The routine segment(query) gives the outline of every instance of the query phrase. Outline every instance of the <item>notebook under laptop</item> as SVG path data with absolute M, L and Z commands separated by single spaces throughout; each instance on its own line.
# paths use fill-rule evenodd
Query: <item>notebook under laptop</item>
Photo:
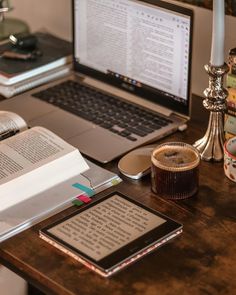
M 110 0 L 73 0 L 74 56 L 74 72 L 68 77 L 46 85 L 1 103 L 0 109 L 13 111 L 24 117 L 30 126 L 41 125 L 50 129 L 73 145 L 78 147 L 81 152 L 91 158 L 103 163 L 108 162 L 136 147 L 160 138 L 178 129 L 190 116 L 190 88 L 193 12 L 186 8 L 162 1 Z M 83 85 L 90 85 L 92 89 L 91 100 L 87 98 L 87 94 L 82 94 Z M 97 100 L 104 102 L 97 112 Z M 62 83 L 68 87 L 62 91 L 58 83 Z M 90 109 L 85 111 L 84 107 L 85 102 L 90 104 Z M 70 100 L 61 102 L 68 95 Z M 162 114 L 164 119 L 159 119 L 158 114 Z M 71 82 L 65 82 L 68 78 Z M 53 87 L 52 90 L 44 90 Z M 112 96 L 106 95 L 104 91 Z M 109 113 L 111 118 L 107 119 Z

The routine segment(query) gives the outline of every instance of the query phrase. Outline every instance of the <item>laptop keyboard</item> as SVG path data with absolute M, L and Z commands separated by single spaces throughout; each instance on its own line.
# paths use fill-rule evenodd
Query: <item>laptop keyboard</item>
M 99 91 L 93 88 L 71 80 L 69 80 L 34 94 L 33 96 L 56 106 L 104 128 L 109 130 L 114 133 L 126 138 L 131 141 L 136 141 L 138 137 L 143 137 L 173 122 L 168 119 L 138 107 L 130 103 L 125 102 L 105 93 Z

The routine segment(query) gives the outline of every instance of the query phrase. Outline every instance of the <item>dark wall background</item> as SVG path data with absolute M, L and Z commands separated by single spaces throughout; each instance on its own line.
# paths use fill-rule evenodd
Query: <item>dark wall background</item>
M 212 6 L 213 0 L 176 0 L 178 1 L 187 3 L 192 4 L 198 6 L 204 7 L 205 8 L 212 9 Z M 232 15 L 236 16 L 236 0 L 225 0 L 225 2 L 226 14 L 231 15 Z

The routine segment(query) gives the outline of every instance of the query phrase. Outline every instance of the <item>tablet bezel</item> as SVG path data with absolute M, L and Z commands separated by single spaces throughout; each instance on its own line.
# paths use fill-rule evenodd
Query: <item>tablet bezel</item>
M 120 192 L 115 191 L 89 204 L 66 216 L 47 226 L 40 230 L 40 234 L 44 235 L 54 242 L 60 245 L 85 260 L 94 265 L 101 270 L 106 273 L 110 271 L 113 268 L 140 252 L 148 248 L 157 243 L 170 236 L 174 233 L 182 229 L 182 225 L 166 216 L 151 208 L 150 208 Z M 117 250 L 105 257 L 100 260 L 96 260 L 87 255 L 82 252 L 59 238 L 50 232 L 48 230 L 67 220 L 76 215 L 92 207 L 93 207 L 111 197 L 117 195 L 138 206 L 148 211 L 165 220 L 165 222 L 136 239 Z

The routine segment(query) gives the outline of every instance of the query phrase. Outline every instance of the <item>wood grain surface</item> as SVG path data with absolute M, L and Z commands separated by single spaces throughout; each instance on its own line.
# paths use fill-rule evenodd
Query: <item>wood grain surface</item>
M 236 294 L 236 194 L 236 184 L 227 179 L 224 175 L 222 163 L 213 163 L 201 162 L 200 171 L 200 183 L 199 192 L 192 198 L 182 201 L 171 201 L 160 198 L 153 193 L 150 188 L 150 175 L 139 181 L 133 181 L 125 178 L 121 184 L 104 192 L 118 190 L 184 224 L 182 235 L 109 279 L 104 279 L 37 237 L 39 229 L 53 221 L 76 209 L 72 207 L 48 219 L 4 242 L 0 246 L 0 262 L 21 276 L 46 294 L 52 294 L 67 295 L 72 294 L 95 295 L 170 295 L 174 294 L 189 295 L 219 295 L 231 295 Z M 183 141 L 191 144 L 201 137 L 205 132 L 208 115 L 201 105 L 200 98 L 193 97 L 193 118 L 189 124 L 189 128 L 183 132 L 177 132 L 173 135 L 161 141 Z M 117 172 L 117 161 L 104 166 L 108 169 Z

